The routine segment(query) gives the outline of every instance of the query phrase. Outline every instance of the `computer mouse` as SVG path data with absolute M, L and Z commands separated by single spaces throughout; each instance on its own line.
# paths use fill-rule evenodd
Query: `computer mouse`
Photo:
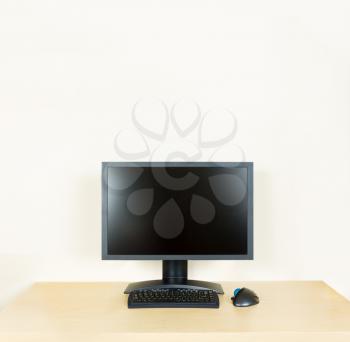
M 259 297 L 251 290 L 247 288 L 238 288 L 234 290 L 234 296 L 230 298 L 233 302 L 233 305 L 239 307 L 246 307 L 258 304 L 259 302 Z

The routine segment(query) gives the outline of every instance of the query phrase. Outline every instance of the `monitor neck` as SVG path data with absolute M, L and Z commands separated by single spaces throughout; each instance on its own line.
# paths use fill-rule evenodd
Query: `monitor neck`
M 136 290 L 156 289 L 179 288 L 184 289 L 211 290 L 215 291 L 220 294 L 222 294 L 223 290 L 220 284 L 210 282 L 194 280 L 190 280 L 187 278 L 188 262 L 187 260 L 163 260 L 163 275 L 162 279 L 158 280 L 153 280 L 134 283 L 129 284 L 123 293 L 129 293 Z
M 188 261 L 186 260 L 163 260 L 162 267 L 163 277 L 163 281 L 169 283 L 175 282 L 181 280 L 187 280 L 188 272 Z

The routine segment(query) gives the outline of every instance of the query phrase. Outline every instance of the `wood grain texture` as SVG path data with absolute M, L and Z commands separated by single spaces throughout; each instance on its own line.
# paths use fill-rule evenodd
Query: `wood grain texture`
M 260 341 L 263 336 L 270 341 L 308 341 L 314 338 L 319 341 L 350 341 L 350 302 L 338 294 L 323 282 L 241 282 L 239 283 L 223 283 L 225 294 L 220 297 L 220 309 L 138 309 L 128 310 L 127 305 L 127 295 L 122 294 L 127 283 L 37 283 L 21 295 L 0 313 L 0 341 L 18 342 L 23 341 L 115 341 L 120 338 L 124 341 L 157 341 L 166 338 L 167 342 L 192 340 L 199 338 L 204 341 L 228 341 L 234 336 L 236 341 Z M 237 308 L 231 305 L 230 297 L 234 288 L 242 285 L 253 289 L 259 296 L 261 301 L 259 305 L 247 308 Z

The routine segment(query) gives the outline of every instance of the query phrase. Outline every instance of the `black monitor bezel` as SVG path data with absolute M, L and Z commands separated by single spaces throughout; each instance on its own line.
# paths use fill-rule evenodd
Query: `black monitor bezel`
M 102 260 L 252 260 L 253 258 L 253 162 L 102 162 Z M 158 254 L 152 255 L 148 254 L 130 255 L 114 255 L 108 254 L 107 231 L 107 187 L 107 173 L 108 167 L 212 167 L 243 168 L 247 168 L 247 182 L 248 202 L 247 229 L 248 239 L 247 254 L 238 255 L 236 254 L 213 254 L 199 255 L 190 254 L 182 255 Z

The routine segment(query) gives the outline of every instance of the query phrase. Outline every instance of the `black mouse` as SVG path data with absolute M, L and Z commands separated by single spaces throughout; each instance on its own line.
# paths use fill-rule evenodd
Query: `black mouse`
M 233 302 L 233 305 L 239 307 L 246 307 L 258 304 L 259 302 L 259 297 L 251 290 L 247 288 L 238 288 L 234 290 L 234 296 L 230 298 Z

